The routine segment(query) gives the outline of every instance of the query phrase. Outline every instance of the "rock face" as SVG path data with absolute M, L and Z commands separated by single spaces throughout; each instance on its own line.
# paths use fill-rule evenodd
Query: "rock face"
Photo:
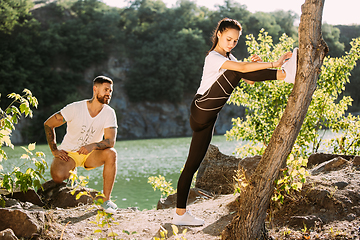
M 114 86 L 114 96 L 109 104 L 115 109 L 117 115 L 118 125 L 119 125 L 117 139 L 157 138 L 176 137 L 191 136 L 192 132 L 189 122 L 190 110 L 190 106 L 193 96 L 191 93 L 183 99 L 181 103 L 159 102 L 151 102 L 147 101 L 136 103 L 130 102 L 127 97 L 122 82 L 115 81 Z M 223 134 L 232 127 L 231 119 L 237 117 L 243 116 L 244 112 L 243 108 L 232 105 L 226 105 L 222 110 L 217 120 L 215 128 L 215 134 Z
M 91 67 L 85 71 L 84 78 L 88 86 L 86 92 L 83 88 L 79 94 L 85 99 L 90 98 L 92 93 L 91 88 L 92 81 L 97 73 L 111 77 L 114 81 L 114 89 L 113 96 L 109 105 L 116 111 L 118 125 L 117 140 L 130 139 L 159 138 L 192 136 L 192 131 L 189 124 L 190 108 L 190 104 L 195 93 L 190 93 L 184 97 L 182 101 L 177 103 L 173 103 L 164 101 L 160 102 L 154 102 L 144 101 L 135 103 L 129 101 L 124 88 L 124 82 L 126 78 L 127 60 L 121 57 L 121 54 L 117 55 L 114 54 L 109 56 L 108 60 L 101 64 Z M 218 117 L 215 127 L 215 134 L 223 134 L 232 127 L 231 119 L 244 116 L 244 108 L 233 105 L 225 105 Z M 11 139 L 14 144 L 23 144 L 26 138 L 21 135 L 22 130 L 28 127 L 29 119 L 20 119 L 17 130 L 13 132 Z M 124 65 L 116 64 L 119 62 L 124 63 Z

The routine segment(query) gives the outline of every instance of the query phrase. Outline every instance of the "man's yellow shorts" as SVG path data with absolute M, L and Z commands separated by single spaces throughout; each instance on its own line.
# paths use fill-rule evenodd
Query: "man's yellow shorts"
M 78 152 L 68 152 L 68 156 L 72 158 L 75 161 L 76 167 L 83 167 L 87 170 L 95 169 L 93 168 L 86 168 L 84 165 L 87 159 L 90 155 L 93 152 L 88 153 L 87 155 L 83 154 L 79 154 Z

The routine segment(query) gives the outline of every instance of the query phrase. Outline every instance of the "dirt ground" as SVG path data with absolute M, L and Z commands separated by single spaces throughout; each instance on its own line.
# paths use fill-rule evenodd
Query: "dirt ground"
M 267 220 L 266 224 L 270 236 L 274 239 L 360 239 L 359 224 L 359 199 L 360 193 L 359 188 L 360 172 L 350 166 L 346 168 L 317 176 L 311 176 L 302 191 L 287 201 L 279 208 L 272 204 L 267 216 L 272 216 L 272 220 Z M 101 229 L 90 221 L 96 221 L 97 209 L 87 205 L 71 209 L 65 209 L 49 210 L 47 228 L 43 235 L 42 239 L 64 239 L 98 239 L 103 238 L 112 239 L 107 235 L 112 231 L 117 234 L 116 239 L 153 239 L 160 236 L 161 231 L 167 230 L 167 239 L 175 239 L 183 237 L 189 240 L 202 240 L 221 239 L 221 232 L 236 214 L 236 196 L 231 194 L 218 196 L 212 199 L 202 200 L 189 206 L 192 214 L 205 220 L 205 225 L 200 227 L 178 227 L 179 232 L 175 237 L 173 233 L 171 221 L 174 209 L 139 211 L 135 209 L 121 209 L 113 216 L 111 229 L 107 226 L 102 228 L 102 232 L 94 233 L 95 229 Z M 295 226 L 294 221 L 294 216 L 311 216 L 320 221 L 313 221 L 315 225 L 310 225 Z M 340 182 L 349 184 L 344 188 L 340 189 L 331 186 Z M 186 234 L 181 233 L 186 229 Z

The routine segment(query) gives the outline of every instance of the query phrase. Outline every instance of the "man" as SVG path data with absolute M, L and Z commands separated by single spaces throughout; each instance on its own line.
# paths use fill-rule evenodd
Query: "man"
M 115 213 L 118 207 L 110 200 L 111 192 L 112 191 L 117 170 L 117 157 L 116 150 L 113 148 L 116 141 L 117 127 L 117 122 L 115 112 L 108 104 L 110 101 L 113 89 L 113 82 L 109 77 L 99 76 L 93 80 L 93 96 L 91 100 L 84 100 L 72 103 L 68 105 L 45 121 L 44 126 L 48 143 L 54 157 L 51 167 L 51 176 L 56 183 L 60 183 L 71 176 L 69 171 L 81 166 L 88 170 L 104 165 L 103 174 L 103 184 L 104 202 L 102 206 L 107 213 Z M 57 148 L 56 139 L 55 128 L 64 124 L 67 123 L 67 130 L 61 145 Z

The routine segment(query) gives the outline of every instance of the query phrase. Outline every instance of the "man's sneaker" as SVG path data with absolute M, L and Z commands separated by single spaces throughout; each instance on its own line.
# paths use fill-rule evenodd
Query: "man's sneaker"
M 282 65 L 282 69 L 285 71 L 286 75 L 285 79 L 283 80 L 286 82 L 295 84 L 295 80 L 297 65 L 297 56 L 298 48 L 294 48 L 292 57 L 286 62 Z
M 68 179 L 66 181 L 66 187 L 73 188 L 77 187 L 79 185 L 79 181 L 77 179 L 73 182 L 72 180 Z
M 108 213 L 115 214 L 118 208 L 117 205 L 110 200 L 105 201 L 102 205 L 101 203 L 101 206 L 107 214 Z
M 192 214 L 188 211 L 184 213 L 186 214 L 180 215 L 179 215 L 175 212 L 173 219 L 173 224 L 178 225 L 196 226 L 199 226 L 204 225 L 204 220 L 199 219 L 191 215 Z

